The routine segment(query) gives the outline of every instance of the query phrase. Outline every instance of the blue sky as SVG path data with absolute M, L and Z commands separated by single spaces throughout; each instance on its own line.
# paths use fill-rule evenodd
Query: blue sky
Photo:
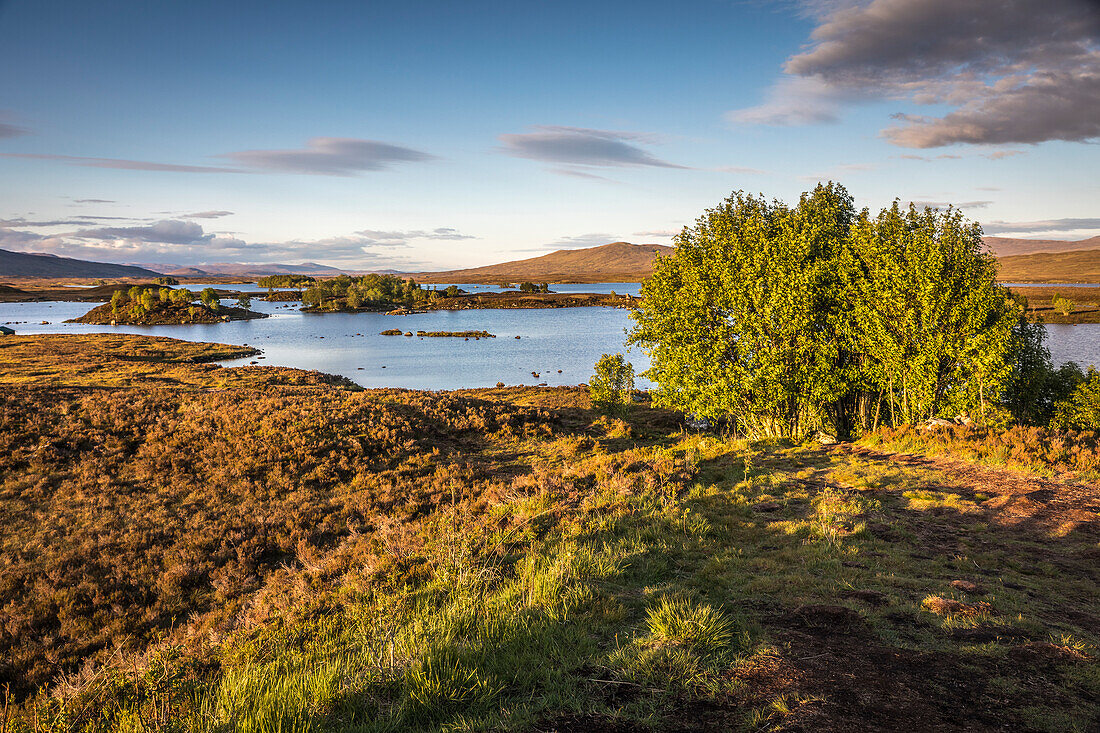
M 809 2 L 706 0 L 678 3 L 483 2 L 327 3 L 7 0 L 0 7 L 0 247 L 120 262 L 167 263 L 312 261 L 352 268 L 416 269 L 475 265 L 618 240 L 669 243 L 672 234 L 737 188 L 791 200 L 820 180 L 840 180 L 864 207 L 879 208 L 894 199 L 961 206 L 991 233 L 1069 239 L 1100 234 L 1100 11 L 1088 1 L 816 0 Z

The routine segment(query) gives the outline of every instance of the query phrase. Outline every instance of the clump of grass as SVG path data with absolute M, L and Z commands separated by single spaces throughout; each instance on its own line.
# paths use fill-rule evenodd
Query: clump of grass
M 993 607 L 987 602 L 966 602 L 935 595 L 929 595 L 922 600 L 922 608 L 937 615 L 950 618 L 960 617 L 965 618 L 974 618 L 988 616 L 993 613 Z
M 665 597 L 647 611 L 644 625 L 645 633 L 618 649 L 611 657 L 612 664 L 625 679 L 645 685 L 665 688 L 719 683 L 720 671 L 735 663 L 737 656 L 749 648 L 749 635 L 722 610 L 709 604 L 685 597 Z
M 958 494 L 950 493 L 927 489 L 916 489 L 903 492 L 903 497 L 908 500 L 908 508 L 914 510 L 925 510 L 935 508 L 947 508 L 954 509 L 960 512 L 976 511 L 979 507 L 974 502 L 964 499 Z

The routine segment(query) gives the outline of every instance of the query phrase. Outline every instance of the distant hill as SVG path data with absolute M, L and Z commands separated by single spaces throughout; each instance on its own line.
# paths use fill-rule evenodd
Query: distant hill
M 538 257 L 475 268 L 437 272 L 418 273 L 413 277 L 426 282 L 471 282 L 488 283 L 528 281 L 539 282 L 621 282 L 640 281 L 652 273 L 654 257 L 658 254 L 667 255 L 673 252 L 673 247 L 654 244 L 639 245 L 623 242 L 614 243 L 583 249 L 560 250 Z
M 1082 240 L 1072 241 L 1033 239 L 1023 239 L 988 236 L 982 238 L 996 257 L 1005 257 L 1043 252 L 1063 252 L 1100 249 L 1100 236 Z
M 51 278 L 153 278 L 158 277 L 159 273 L 143 268 L 131 266 L 97 262 L 47 255 L 8 251 L 0 249 L 0 277 Z
M 259 277 L 284 274 L 334 276 L 347 272 L 340 269 L 310 262 L 297 265 L 273 263 L 265 264 L 218 263 L 172 269 L 166 273 L 173 276 L 191 278 L 202 277 L 235 276 L 248 276 Z
M 1082 251 L 1042 252 L 1004 257 L 999 258 L 1000 268 L 998 278 L 1003 282 L 1038 282 L 1055 283 L 1100 282 L 1100 248 Z

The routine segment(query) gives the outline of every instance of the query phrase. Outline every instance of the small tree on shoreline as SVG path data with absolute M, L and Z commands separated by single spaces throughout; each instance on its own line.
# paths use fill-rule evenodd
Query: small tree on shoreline
M 602 409 L 615 410 L 632 402 L 634 383 L 633 367 L 630 362 L 626 362 L 622 354 L 603 354 L 595 365 L 595 373 L 589 382 L 589 391 L 592 402 Z

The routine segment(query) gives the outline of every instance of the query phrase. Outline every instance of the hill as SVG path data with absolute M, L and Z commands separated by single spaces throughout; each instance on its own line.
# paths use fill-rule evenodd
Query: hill
M 1083 251 L 1042 252 L 1003 257 L 999 258 L 1000 269 L 998 277 L 1002 282 L 1035 282 L 1058 283 L 1100 282 L 1100 247 Z M 1094 238 L 1098 247 L 1100 246 L 1100 238 Z
M 1029 254 L 1041 252 L 1064 252 L 1096 249 L 1100 248 L 1100 236 L 1082 240 L 1071 241 L 1036 239 L 1023 239 L 986 236 L 982 239 L 996 257 L 1004 257 Z
M 505 281 L 564 282 L 612 282 L 639 281 L 650 275 L 655 254 L 669 255 L 674 251 L 672 247 L 654 244 L 638 245 L 625 242 L 617 242 L 585 249 L 559 250 L 542 256 L 481 267 L 450 271 L 417 273 L 413 277 L 424 282 L 455 282 L 496 283 Z
M 167 274 L 177 277 L 183 277 L 187 278 L 228 276 L 237 277 L 245 276 L 256 277 L 286 274 L 332 276 L 344 274 L 344 270 L 311 262 L 307 262 L 296 265 L 275 263 L 265 264 L 215 263 L 198 266 L 181 267 L 170 270 Z
M 16 252 L 0 249 L 0 276 L 9 277 L 44 278 L 158 278 L 159 273 L 144 268 L 108 263 L 95 262 L 49 255 Z

